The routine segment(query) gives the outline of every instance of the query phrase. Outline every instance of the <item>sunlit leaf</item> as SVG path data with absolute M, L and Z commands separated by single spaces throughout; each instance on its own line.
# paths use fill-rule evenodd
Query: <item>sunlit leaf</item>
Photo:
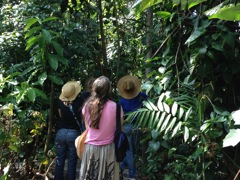
M 143 102 L 144 106 L 146 106 L 149 110 L 153 110 L 153 108 L 150 103 L 152 102 L 148 101 L 145 101 Z
M 27 45 L 25 49 L 28 50 L 34 45 L 37 44 L 40 39 L 40 37 L 38 36 L 33 36 L 27 41 Z
M 159 99 L 157 105 L 159 110 L 163 112 L 164 110 L 163 104 Z
M 169 114 L 164 120 L 164 121 L 161 127 L 160 132 L 164 131 L 166 128 L 168 124 L 171 117 L 171 114 Z
M 187 141 L 189 137 L 189 131 L 188 127 L 184 126 L 184 142 L 188 142 Z
M 145 101 L 143 102 L 146 106 L 147 105 L 148 109 L 156 111 L 158 111 L 158 108 L 150 101 Z M 146 104 L 145 104 L 145 103 L 146 103 Z
M 46 159 L 41 163 L 46 165 L 47 164 L 49 164 L 49 160 L 47 159 Z
M 162 112 L 158 111 L 155 116 L 154 118 L 153 127 L 154 128 L 158 127 L 157 126 L 158 120 L 159 122 L 159 117 L 161 113 Z
M 47 78 L 47 74 L 48 73 L 44 72 L 40 75 L 39 74 L 38 80 L 39 84 L 43 85 L 44 82 Z
M 158 131 L 160 128 L 163 122 L 163 119 L 164 121 L 166 114 L 167 116 L 166 112 L 164 112 L 162 113 L 157 125 L 156 130 Z
M 233 146 L 233 147 L 237 145 L 240 141 L 240 129 L 230 129 L 230 131 L 223 140 L 223 147 Z
M 236 110 L 238 111 L 233 111 L 231 114 L 234 121 L 235 121 L 235 125 L 240 125 L 240 110 Z
M 9 145 L 9 147 L 8 145 L 9 149 L 14 150 L 12 151 L 18 152 L 19 150 L 19 148 L 17 146 L 13 145 Z
M 151 111 L 147 111 L 145 115 L 143 123 L 142 122 L 142 127 L 144 127 L 145 128 L 149 120 L 150 115 Z
M 180 121 L 175 127 L 171 136 L 171 138 L 174 137 L 181 128 L 182 124 L 182 121 Z
M 169 105 L 164 102 L 163 101 L 164 110 L 168 113 L 170 113 L 170 109 Z
M 204 27 L 198 27 L 200 28 L 196 28 L 190 37 L 186 40 L 185 44 L 189 44 L 188 45 L 191 43 L 206 32 L 206 28 Z
M 140 13 L 146 9 L 157 4 L 162 2 L 162 0 L 138 0 L 132 7 L 132 8 L 136 8 L 137 13 Z
M 44 19 L 42 22 L 42 23 L 55 20 L 59 18 L 56 17 L 51 17 Z
M 167 127 L 165 131 L 165 134 L 169 132 L 171 129 L 172 131 L 173 126 L 174 126 L 177 119 L 175 116 L 171 121 L 170 123 Z
M 33 33 L 36 33 L 42 28 L 39 26 L 31 28 L 27 33 L 26 33 L 24 38 L 26 39 L 31 36 L 35 34 Z
M 148 126 L 149 128 L 153 128 L 153 119 L 155 119 L 155 117 L 156 111 L 152 111 L 150 115 L 150 118 L 148 120 Z
M 208 0 L 188 0 L 188 9 L 189 9 L 203 2 L 206 2 Z
M 184 121 L 188 121 L 187 120 L 189 117 L 192 111 L 192 107 L 190 108 L 189 108 L 185 115 L 184 120 Z
M 155 13 L 165 20 L 171 17 L 171 13 L 166 11 L 159 11 Z M 165 67 L 161 67 L 164 68 L 164 72 L 166 69 Z M 160 72 L 160 71 L 159 70 L 159 72 Z
M 145 116 L 146 111 L 141 113 L 139 118 L 137 122 L 139 126 L 140 124 L 141 128 L 143 124 L 143 120 Z
M 34 24 L 39 21 L 38 20 L 37 18 L 30 18 L 28 19 L 27 19 L 25 28 L 23 29 L 26 31 Z
M 173 110 L 171 111 L 173 116 L 177 116 L 176 115 L 178 109 L 178 105 L 177 102 L 174 102 L 171 109 Z
M 222 3 L 218 5 L 211 9 L 206 11 L 205 14 L 206 15 L 210 18 L 208 19 L 213 19 L 215 18 L 228 21 L 239 21 L 240 19 L 240 3 L 236 4 L 229 4 L 224 6 L 224 4 Z

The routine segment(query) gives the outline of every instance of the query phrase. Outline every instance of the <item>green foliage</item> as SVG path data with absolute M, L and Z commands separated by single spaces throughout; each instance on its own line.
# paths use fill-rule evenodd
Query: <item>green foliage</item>
M 208 17 L 209 15 L 209 19 L 213 19 L 215 18 L 230 21 L 239 21 L 240 19 L 240 4 L 230 4 L 224 5 L 224 3 L 222 3 L 217 6 L 211 9 L 206 11 L 205 13 Z
M 35 170 L 34 159 L 43 164 L 48 164 L 50 159 L 43 152 L 50 98 L 51 82 L 55 83 L 54 98 L 57 98 L 62 84 L 71 79 L 80 80 L 84 83 L 85 78 L 92 75 L 96 77 L 103 74 L 110 76 L 114 90 L 117 79 L 126 74 L 133 74 L 142 78 L 143 88 L 147 93 L 149 98 L 141 109 L 129 115 L 129 121 L 137 115 L 138 120 L 135 125 L 146 133 L 141 141 L 143 145 L 147 144 L 146 163 L 142 157 L 141 172 L 151 179 L 205 179 L 228 178 L 233 178 L 236 173 L 233 169 L 239 169 L 238 154 L 237 150 L 240 146 L 231 143 L 227 145 L 234 145 L 231 150 L 225 144 L 228 137 L 235 139 L 234 131 L 238 129 L 238 125 L 234 125 L 230 112 L 234 111 L 239 108 L 240 98 L 238 83 L 240 74 L 239 53 L 239 5 L 238 1 L 174 0 L 170 1 L 154 0 L 125 1 L 102 1 L 101 8 L 97 2 L 89 1 L 33 1 L 4 1 L 0 6 L 0 43 L 0 70 L 0 123 L 4 125 L 0 131 L 1 153 L 1 168 L 7 167 L 8 162 L 28 162 L 25 169 L 30 172 L 38 172 L 43 169 Z M 103 25 L 106 47 L 106 52 L 102 43 L 101 25 Z M 15 167 L 11 165 L 9 176 L 14 176 L 13 171 Z M 103 53 L 107 54 L 107 63 L 103 58 Z M 32 153 L 27 153 L 30 147 L 37 147 L 32 149 Z

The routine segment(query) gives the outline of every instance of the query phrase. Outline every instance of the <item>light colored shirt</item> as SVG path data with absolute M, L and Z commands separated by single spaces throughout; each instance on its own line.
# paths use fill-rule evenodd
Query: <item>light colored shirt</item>
M 116 103 L 110 100 L 108 100 L 105 104 L 103 108 L 102 114 L 100 119 L 99 128 L 99 129 L 88 127 L 88 134 L 86 138 L 85 143 L 89 144 L 98 145 L 104 145 L 111 144 L 114 140 L 114 134 L 116 130 Z M 82 110 L 82 114 L 83 114 L 85 118 L 86 124 L 90 125 L 90 115 L 88 111 L 86 109 L 86 105 L 85 105 Z M 121 117 L 123 117 L 123 111 L 121 107 Z

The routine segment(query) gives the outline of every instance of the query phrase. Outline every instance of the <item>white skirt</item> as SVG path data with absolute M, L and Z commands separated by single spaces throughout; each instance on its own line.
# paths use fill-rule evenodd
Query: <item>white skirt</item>
M 85 144 L 85 147 L 82 159 L 80 171 L 79 180 L 89 180 L 87 179 L 96 180 L 119 180 L 120 169 L 119 168 L 119 164 L 116 160 L 115 153 L 115 148 L 114 143 L 111 143 L 111 144 L 99 146 L 89 144 Z

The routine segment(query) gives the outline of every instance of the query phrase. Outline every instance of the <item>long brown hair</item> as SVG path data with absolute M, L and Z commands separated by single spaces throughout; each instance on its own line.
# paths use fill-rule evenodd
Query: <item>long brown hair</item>
M 86 103 L 86 108 L 90 114 L 90 127 L 92 127 L 98 129 L 101 116 L 104 105 L 110 98 L 111 84 L 108 78 L 104 76 L 101 76 L 95 80 L 92 86 L 92 91 L 91 95 L 89 99 Z

